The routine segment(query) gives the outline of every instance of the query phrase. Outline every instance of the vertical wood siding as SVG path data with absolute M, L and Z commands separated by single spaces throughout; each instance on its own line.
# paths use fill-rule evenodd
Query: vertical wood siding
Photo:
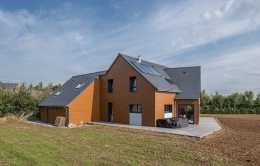
M 124 59 L 120 56 L 119 56 L 112 65 L 106 76 L 101 76 L 101 121 L 108 121 L 108 113 L 107 108 L 108 102 L 114 103 L 113 104 L 114 123 L 120 123 L 129 124 L 129 104 L 142 104 L 142 125 L 147 126 L 154 126 L 155 113 L 155 88 L 141 75 Z M 136 76 L 137 82 L 137 92 L 129 92 L 129 77 Z M 107 83 L 108 79 L 113 79 L 113 93 L 108 93 L 107 87 Z
M 61 107 L 41 107 L 41 119 L 43 122 L 50 123 L 54 123 L 56 119 L 57 116 L 66 116 L 66 112 L 65 108 Z
M 48 123 L 47 122 L 47 107 L 41 107 L 40 109 L 41 121 Z
M 172 117 L 175 117 L 176 115 L 176 113 L 174 109 L 175 105 L 174 107 L 174 98 L 176 94 L 175 93 L 165 92 L 155 92 L 155 122 L 153 123 L 156 123 L 156 120 L 159 119 L 164 118 L 164 105 L 172 105 Z
M 93 82 L 82 92 L 69 104 L 69 109 L 68 113 L 69 121 L 67 122 L 75 124 L 79 124 L 82 122 L 84 123 L 94 121 L 99 121 L 100 119 L 100 79 L 98 79 Z

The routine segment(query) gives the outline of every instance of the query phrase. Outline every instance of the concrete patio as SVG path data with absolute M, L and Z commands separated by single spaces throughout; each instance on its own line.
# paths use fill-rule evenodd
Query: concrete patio
M 184 128 L 179 128 L 175 129 L 167 128 L 151 127 L 143 126 L 136 126 L 123 124 L 104 122 L 90 122 L 89 124 L 101 125 L 105 125 L 112 126 L 129 128 L 136 129 L 153 131 L 158 132 L 173 134 L 181 135 L 199 138 L 202 138 L 209 135 L 222 129 L 220 125 L 218 124 L 214 118 L 208 117 L 200 117 L 200 120 L 199 125 L 189 124 L 189 126 Z

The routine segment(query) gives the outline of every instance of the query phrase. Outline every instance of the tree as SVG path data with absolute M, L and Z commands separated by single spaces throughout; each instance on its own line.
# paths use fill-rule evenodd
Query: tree
M 249 104 L 247 105 L 252 106 L 254 103 L 254 95 L 252 91 L 245 91 L 244 96 L 245 96 L 245 100 L 246 104 Z
M 41 102 L 50 95 L 53 91 L 53 87 L 58 87 L 61 85 L 56 85 L 54 86 L 50 83 L 47 87 L 43 87 L 42 83 L 40 82 L 37 86 L 33 87 L 31 83 L 29 86 L 24 82 L 20 84 L 20 85 L 13 88 L 5 89 L 0 89 L 0 117 L 10 114 L 18 115 L 22 113 L 30 113 L 35 111 L 38 110 L 38 104 Z
M 209 113 L 210 106 L 211 104 L 210 105 L 211 100 L 210 96 L 207 94 L 205 90 L 204 89 L 201 93 L 201 112 L 204 113 Z
M 43 88 L 43 83 L 41 82 L 39 82 L 39 84 L 35 86 L 35 90 L 42 90 Z
M 224 100 L 225 99 L 224 96 L 221 95 L 217 92 L 215 92 L 215 95 L 212 95 L 212 103 L 215 111 L 213 112 L 215 113 L 219 113 L 223 112 L 223 108 Z M 219 112 L 220 111 L 222 112 Z
M 260 105 L 260 93 L 258 93 L 258 95 L 256 97 L 254 104 L 259 105 Z

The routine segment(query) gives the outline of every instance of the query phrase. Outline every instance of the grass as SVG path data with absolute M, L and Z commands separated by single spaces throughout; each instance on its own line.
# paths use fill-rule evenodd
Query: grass
M 209 150 L 203 150 L 194 145 L 195 140 L 187 137 L 178 136 L 153 132 L 113 127 L 105 126 L 88 126 L 80 128 L 66 128 L 46 127 L 39 125 L 26 123 L 26 122 L 12 120 L 4 123 L 0 124 L 0 165 L 38 165 L 89 165 L 202 165 L 228 165 L 228 163 Z

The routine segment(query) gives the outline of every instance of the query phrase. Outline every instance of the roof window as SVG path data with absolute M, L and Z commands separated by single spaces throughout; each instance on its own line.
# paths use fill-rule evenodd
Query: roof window
M 63 91 L 64 90 L 62 90 L 60 91 L 59 91 L 55 94 L 53 95 L 56 96 L 60 95 Z
M 171 79 L 167 78 L 165 78 L 170 84 L 174 84 L 174 83 Z
M 86 83 L 81 83 L 79 84 L 75 87 L 75 89 L 79 89 Z

